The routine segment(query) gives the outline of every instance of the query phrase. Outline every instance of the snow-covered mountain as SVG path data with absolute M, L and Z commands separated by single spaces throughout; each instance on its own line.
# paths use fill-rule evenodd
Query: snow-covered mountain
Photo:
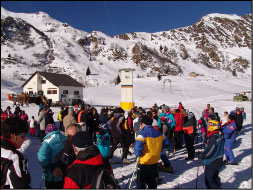
M 134 76 L 138 78 L 162 75 L 183 75 L 188 76 L 192 71 L 200 75 L 209 76 L 215 74 L 221 75 L 225 73 L 231 75 L 236 73 L 238 76 L 250 77 L 251 65 L 251 57 L 250 38 L 252 15 L 236 16 L 238 15 L 212 14 L 208 14 L 191 26 L 165 31 L 154 33 L 147 33 L 135 32 L 111 37 L 99 31 L 94 31 L 90 33 L 75 29 L 66 23 L 60 22 L 52 18 L 47 14 L 42 12 L 38 12 L 34 14 L 16 13 L 11 12 L 1 7 L 1 80 L 12 79 L 23 81 L 27 79 L 36 71 L 51 71 L 70 75 L 77 80 L 85 85 L 95 86 L 113 83 L 119 73 L 118 69 L 126 67 L 135 68 Z M 86 78 L 86 71 L 89 66 L 92 74 Z

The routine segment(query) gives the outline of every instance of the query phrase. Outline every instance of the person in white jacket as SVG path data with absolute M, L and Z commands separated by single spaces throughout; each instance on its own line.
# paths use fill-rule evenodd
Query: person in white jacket
M 135 112 L 134 115 L 135 113 L 135 119 L 133 121 L 133 126 L 135 133 L 135 138 L 139 135 L 140 131 L 140 117 L 139 119 L 140 115 L 139 112 Z
M 30 121 L 30 136 L 35 136 L 35 128 L 36 122 L 34 118 L 34 117 L 33 115 Z

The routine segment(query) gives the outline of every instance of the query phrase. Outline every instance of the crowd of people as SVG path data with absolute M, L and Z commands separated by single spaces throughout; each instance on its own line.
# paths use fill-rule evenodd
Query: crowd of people
M 246 118 L 246 114 L 243 108 L 237 108 L 230 112 L 224 112 L 224 119 L 221 120 L 217 112 L 208 103 L 200 118 L 196 119 L 195 114 L 187 109 L 186 110 L 180 101 L 178 107 L 173 109 L 166 105 L 157 106 L 156 104 L 149 109 L 134 107 L 127 114 L 123 109 L 114 107 L 102 108 L 99 115 L 97 109 L 88 105 L 82 105 L 78 108 L 65 106 L 61 107 L 57 117 L 60 124 L 58 128 L 53 118 L 53 111 L 48 106 L 40 107 L 37 120 L 32 116 L 30 120 L 24 110 L 20 110 L 16 107 L 14 114 L 11 113 L 9 105 L 5 112 L 1 113 L 1 188 L 30 188 L 31 177 L 27 169 L 27 158 L 18 150 L 27 138 L 26 133 L 30 130 L 30 135 L 39 137 L 41 145 L 37 155 L 43 171 L 43 177 L 46 189 L 79 188 L 119 188 L 118 182 L 114 177 L 111 164 L 118 163 L 113 156 L 119 144 L 122 151 L 120 163 L 129 164 L 128 155 L 133 153 L 129 150 L 133 149 L 138 162 L 137 179 L 136 183 L 138 189 L 155 188 L 159 185 L 159 171 L 173 172 L 173 167 L 169 160 L 169 152 L 179 150 L 185 147 L 188 155 L 185 159 L 192 160 L 196 157 L 194 146 L 196 135 L 201 135 L 203 152 L 198 156 L 205 166 L 205 183 L 207 187 L 215 189 L 222 187 L 218 174 L 223 164 L 237 164 L 233 152 L 233 144 L 237 136 L 241 134 L 243 123 Z M 161 158 L 163 164 L 157 164 Z

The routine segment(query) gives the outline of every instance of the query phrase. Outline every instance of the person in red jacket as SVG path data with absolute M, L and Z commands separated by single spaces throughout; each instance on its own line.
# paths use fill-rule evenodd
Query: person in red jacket
M 181 149 L 182 147 L 183 129 L 182 126 L 184 123 L 184 114 L 180 112 L 182 111 L 178 109 L 176 109 L 176 112 L 174 116 L 175 122 L 175 149 Z M 181 107 L 183 110 L 182 106 Z
M 76 157 L 76 160 L 67 168 L 67 172 L 66 176 L 64 180 L 64 189 L 102 189 L 119 188 L 115 180 L 111 171 L 107 170 L 103 162 L 102 156 L 99 150 L 96 145 L 94 145 L 92 136 L 87 133 L 83 131 L 76 133 L 72 138 L 72 143 Z
M 6 111 L 1 114 L 1 122 L 8 118 L 14 117 L 14 114 L 12 114 L 11 109 L 11 108 L 9 105 L 6 109 Z

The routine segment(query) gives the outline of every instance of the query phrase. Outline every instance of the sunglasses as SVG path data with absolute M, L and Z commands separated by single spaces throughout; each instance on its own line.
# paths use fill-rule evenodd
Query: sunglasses
M 26 134 L 20 134 L 17 136 L 19 136 L 23 139 L 26 138 Z

